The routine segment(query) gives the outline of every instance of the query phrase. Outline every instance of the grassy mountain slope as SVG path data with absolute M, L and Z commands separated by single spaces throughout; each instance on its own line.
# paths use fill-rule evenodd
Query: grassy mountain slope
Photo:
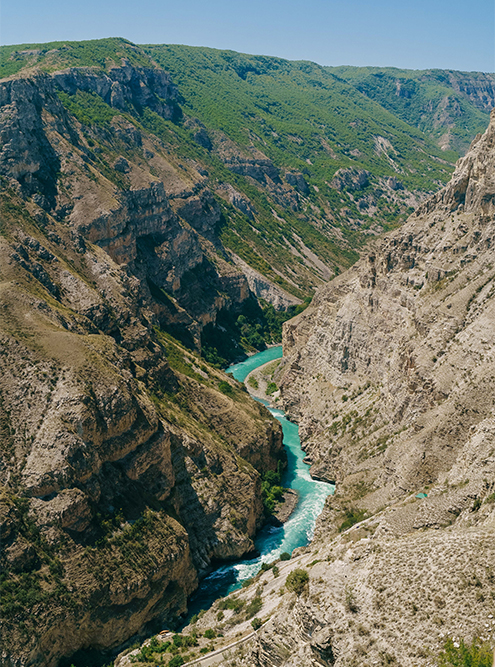
M 384 109 L 365 98 L 325 68 L 311 62 L 293 62 L 274 57 L 254 56 L 205 48 L 170 45 L 143 47 L 163 68 L 170 72 L 184 99 L 183 107 L 186 113 L 195 114 L 211 128 L 221 130 L 243 147 L 256 146 L 276 162 L 288 168 L 307 169 L 310 180 L 323 185 L 341 167 L 361 167 L 378 170 L 385 175 L 394 176 L 404 169 L 403 180 L 413 188 L 429 188 L 434 178 L 443 179 L 447 170 L 434 159 L 441 155 L 422 133 L 400 121 Z M 374 137 L 381 135 L 390 140 L 398 153 L 394 166 L 384 153 L 376 154 Z M 416 168 L 429 172 L 427 177 L 415 172 Z
M 28 44 L 0 46 L 0 78 L 8 77 L 28 68 L 35 67 L 47 72 L 55 71 L 64 67 L 96 67 L 107 70 L 111 67 L 121 63 L 123 57 L 132 65 L 150 66 L 149 58 L 143 53 L 141 49 L 127 40 L 120 38 L 107 38 L 107 39 L 72 42 L 59 41 L 40 44 Z
M 462 154 L 466 151 L 474 135 L 486 129 L 490 110 L 495 106 L 495 74 L 475 72 L 460 72 L 448 70 L 407 70 L 392 68 L 358 67 L 344 66 L 328 68 L 329 71 L 350 83 L 358 90 L 384 107 L 406 122 L 435 138 L 440 146 L 445 149 L 452 149 Z
M 21 182 L 26 196 L 42 195 L 71 226 L 88 228 L 90 218 L 98 228 L 98 210 L 112 219 L 134 199 L 145 205 L 137 193 L 163 183 L 164 194 L 180 224 L 199 232 L 198 243 L 206 253 L 210 274 L 220 270 L 221 278 L 205 281 L 198 256 L 174 278 L 172 265 L 147 277 L 187 313 L 190 331 L 191 319 L 213 328 L 219 310 L 228 306 L 222 282 L 227 274 L 243 273 L 254 295 L 282 309 L 306 299 L 321 284 L 351 265 L 370 236 L 398 224 L 425 195 L 447 181 L 455 154 L 445 155 L 423 132 L 407 124 L 339 78 L 316 64 L 181 46 L 137 46 L 120 38 L 102 40 L 2 47 L 0 73 L 21 85 L 47 88 L 36 108 L 40 155 L 49 151 L 51 162 L 40 176 L 39 159 L 33 155 L 32 173 L 17 174 L 6 154 L 4 174 Z M 252 344 L 269 325 L 259 314 L 255 329 L 244 336 L 234 320 L 228 328 Z M 121 261 L 131 261 L 131 255 L 115 246 L 116 241 L 99 239 L 102 244 L 110 244 Z M 143 271 L 157 252 L 145 244 Z M 184 325 L 184 316 L 171 314 L 175 329 Z M 150 287 L 161 310 L 163 305 L 154 287 Z M 208 315 L 196 311 L 209 301 Z M 204 343 L 217 335 L 210 331 Z
M 137 46 L 120 38 L 1 47 L 0 74 L 15 78 L 49 76 L 68 117 L 64 133 L 56 130 L 52 143 L 54 154 L 64 154 L 59 167 L 51 170 L 50 195 L 59 208 L 70 212 L 74 201 L 94 197 L 109 215 L 130 197 L 126 194 L 162 182 L 175 214 L 197 230 L 207 217 L 212 227 L 199 243 L 208 248 L 209 266 L 244 273 L 254 294 L 282 309 L 308 296 L 321 284 L 352 264 L 369 237 L 399 224 L 418 202 L 448 179 L 456 153 L 441 151 L 427 134 L 398 117 L 325 68 L 309 62 L 290 62 L 282 59 L 188 46 Z M 194 319 L 198 319 L 194 309 L 210 289 L 197 263 L 193 273 L 183 272 L 179 290 L 176 281 L 166 279 L 159 287 Z M 200 196 L 202 207 L 206 200 L 198 192 L 209 193 L 207 207 L 198 213 L 199 203 L 180 204 L 183 197 Z M 76 202 L 69 224 L 77 223 L 77 210 L 85 206 Z M 139 91 L 144 78 L 151 87 L 144 97 Z M 223 304 L 222 288 L 217 281 L 215 294 Z M 35 180 L 27 173 L 22 187 Z M 71 150 L 81 158 L 75 161 L 69 158 Z M 211 311 L 202 325 L 216 317 Z M 119 100 L 124 85 L 128 96 Z
M 278 166 L 303 172 L 312 186 L 316 185 L 320 193 L 311 192 L 311 199 L 317 204 L 332 211 L 336 219 L 345 222 L 348 211 L 339 212 L 349 205 L 356 217 L 361 217 L 350 199 L 330 186 L 329 182 L 339 168 L 367 169 L 376 177 L 398 177 L 410 191 L 435 189 L 437 184 L 445 179 L 450 169 L 442 160 L 456 157 L 443 155 L 425 136 L 376 104 L 371 102 L 325 68 L 310 62 L 292 62 L 273 57 L 255 56 L 204 48 L 165 45 L 144 48 L 159 64 L 170 72 L 183 98 L 184 111 L 199 118 L 207 127 L 223 131 L 240 146 L 246 148 L 255 147 L 268 156 Z M 384 200 L 376 217 L 383 220 L 387 214 Z M 377 146 L 377 137 L 382 137 L 387 141 Z
M 272 57 L 252 56 L 211 49 L 181 46 L 138 47 L 120 39 L 2 47 L 0 72 L 5 76 L 34 67 L 50 72 L 68 66 L 89 66 L 107 70 L 124 60 L 132 65 L 150 65 L 152 60 L 172 74 L 182 96 L 184 113 L 200 119 L 209 133 L 222 133 L 220 137 L 211 136 L 213 151 L 209 153 L 187 145 L 191 132 L 178 136 L 181 153 L 204 162 L 218 179 L 225 182 L 227 176 L 216 158 L 225 158 L 225 147 L 216 144 L 226 137 L 235 144 L 236 154 L 257 151 L 272 161 L 276 169 L 301 172 L 306 183 L 300 182 L 298 200 L 276 212 L 285 222 L 273 217 L 274 193 L 266 200 L 259 191 L 259 183 L 228 179 L 250 199 L 264 230 L 252 230 L 234 218 L 229 226 L 238 232 L 225 231 L 225 241 L 252 266 L 254 258 L 245 246 L 245 241 L 268 261 L 282 264 L 290 259 L 290 251 L 280 235 L 287 234 L 292 245 L 291 227 L 310 249 L 320 246 L 324 261 L 339 260 L 344 267 L 356 258 L 351 254 L 340 257 L 338 251 L 324 242 L 320 232 L 336 241 L 340 247 L 358 248 L 366 237 L 359 232 L 387 225 L 405 213 L 413 201 L 405 192 L 420 194 L 433 191 L 449 177 L 450 164 L 457 156 L 443 154 L 420 132 L 364 97 L 325 68 L 309 62 L 291 62 Z M 366 169 L 373 176 L 355 196 L 345 188 L 333 188 L 330 182 L 338 169 Z M 387 191 L 382 180 L 397 177 L 406 190 Z M 171 136 L 155 122 L 151 130 L 172 141 Z M 265 227 L 278 246 L 275 252 L 263 235 Z M 307 224 L 319 230 L 313 239 Z M 263 266 L 258 260 L 256 268 L 263 273 Z

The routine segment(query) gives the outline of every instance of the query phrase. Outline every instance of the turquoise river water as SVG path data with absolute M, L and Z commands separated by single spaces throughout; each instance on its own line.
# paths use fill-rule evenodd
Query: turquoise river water
M 203 608 L 208 608 L 215 599 L 240 587 L 245 580 L 255 575 L 259 570 L 262 563 L 275 561 L 283 552 L 291 553 L 295 548 L 307 545 L 313 536 L 316 519 L 322 510 L 327 496 L 334 492 L 334 485 L 314 480 L 309 475 L 309 466 L 302 461 L 305 455 L 301 447 L 297 425 L 289 421 L 281 410 L 269 408 L 270 412 L 282 425 L 284 445 L 287 453 L 288 465 L 282 480 L 283 486 L 295 490 L 299 496 L 298 505 L 288 521 L 282 526 L 278 527 L 267 525 L 259 532 L 255 540 L 255 547 L 260 556 L 223 565 L 213 572 L 202 581 L 199 588 L 191 599 L 189 613 L 195 613 Z M 243 382 L 251 371 L 268 362 L 282 357 L 282 346 L 275 346 L 250 357 L 245 361 L 226 369 L 226 373 L 230 373 L 238 380 Z

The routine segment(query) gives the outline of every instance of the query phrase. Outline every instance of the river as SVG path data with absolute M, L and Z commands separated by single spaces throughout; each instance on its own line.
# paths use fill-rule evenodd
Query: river
M 295 548 L 307 545 L 313 536 L 316 519 L 322 510 L 327 496 L 334 492 L 334 485 L 314 480 L 309 475 L 309 466 L 302 461 L 305 455 L 301 447 L 297 425 L 289 421 L 281 410 L 269 408 L 270 413 L 282 424 L 284 446 L 287 453 L 288 465 L 282 480 L 283 486 L 295 490 L 299 496 L 299 502 L 294 512 L 283 526 L 278 527 L 267 525 L 258 534 L 255 540 L 255 548 L 260 555 L 253 559 L 245 559 L 219 567 L 202 581 L 199 588 L 190 600 L 188 616 L 208 607 L 219 597 L 241 587 L 243 582 L 256 574 L 264 562 L 273 562 L 284 552 L 291 553 Z M 251 371 L 268 362 L 282 357 L 282 346 L 273 346 L 225 370 L 238 380 L 243 382 Z

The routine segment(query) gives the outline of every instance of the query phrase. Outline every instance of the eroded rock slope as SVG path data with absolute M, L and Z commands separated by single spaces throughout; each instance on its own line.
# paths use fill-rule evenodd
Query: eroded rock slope
M 285 372 L 280 379 L 285 406 L 300 423 L 303 445 L 311 459 L 313 475 L 337 481 L 336 495 L 328 499 L 310 548 L 298 552 L 274 574 L 268 572 L 241 596 L 261 595 L 264 603 L 257 616 L 267 622 L 250 641 L 234 649 L 222 664 L 255 666 L 432 665 L 447 638 L 494 642 L 495 584 L 493 569 L 495 546 L 495 442 L 493 329 L 495 301 L 493 242 L 495 227 L 495 112 L 489 127 L 459 162 L 451 183 L 416 211 L 403 228 L 387 236 L 346 273 L 318 292 L 310 309 L 284 326 Z M 309 583 L 297 594 L 283 587 L 289 570 L 304 568 L 309 575 Z
M 167 276 L 166 267 L 190 272 L 201 263 L 203 286 L 211 275 L 211 303 L 197 295 L 204 307 L 198 317 L 208 318 L 221 301 L 247 299 L 248 285 L 239 273 L 212 263 L 191 223 L 214 224 L 215 208 L 204 194 L 179 197 L 179 206 L 190 207 L 180 220 L 165 197 L 162 184 L 147 182 L 118 201 L 112 201 L 113 186 L 90 170 L 87 180 L 78 178 L 85 169 L 84 152 L 73 135 L 70 148 L 66 137 L 74 130 L 43 77 L 29 92 L 25 79 L 9 83 L 1 89 L 10 99 L 2 107 L 2 189 L 0 196 L 0 477 L 2 626 L 0 660 L 3 665 L 55 665 L 82 649 L 113 650 L 151 623 L 166 624 L 186 609 L 186 600 L 213 559 L 238 557 L 254 548 L 252 538 L 264 519 L 259 484 L 263 471 L 276 467 L 282 451 L 280 428 L 263 407 L 253 402 L 242 388 L 163 331 L 160 301 L 151 296 L 161 290 L 154 273 Z M 59 183 L 50 203 L 50 179 L 63 160 L 69 190 L 84 188 L 68 210 L 69 197 Z M 163 307 L 187 320 L 188 315 L 163 295 Z M 53 156 L 42 143 L 47 136 L 57 148 Z M 105 191 L 111 204 L 98 209 Z M 195 298 L 194 279 L 187 298 Z M 215 286 L 222 286 L 222 295 L 215 296 Z

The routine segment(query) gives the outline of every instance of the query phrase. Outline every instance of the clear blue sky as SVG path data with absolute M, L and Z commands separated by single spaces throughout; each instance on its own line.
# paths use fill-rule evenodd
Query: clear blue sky
M 232 0 L 65 0 L 2 0 L 0 12 L 0 44 L 34 43 L 59 40 L 80 40 L 116 36 L 124 37 L 136 43 L 176 43 L 203 46 L 313 61 L 326 65 L 340 64 L 390 66 L 419 69 L 428 68 L 444 68 L 466 70 L 495 71 L 495 0 L 302 0 L 251 0 L 242 3 Z

